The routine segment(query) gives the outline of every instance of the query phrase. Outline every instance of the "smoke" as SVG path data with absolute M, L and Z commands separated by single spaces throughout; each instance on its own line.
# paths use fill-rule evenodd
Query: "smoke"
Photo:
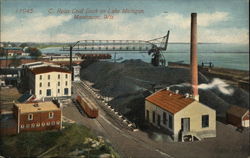
M 198 85 L 198 88 L 201 89 L 205 90 L 208 89 L 218 88 L 218 90 L 222 93 L 226 95 L 232 95 L 234 92 L 233 88 L 229 88 L 229 85 L 220 79 L 218 78 L 214 78 L 211 83 L 207 84 L 202 84 Z
M 190 87 L 192 85 L 189 83 L 183 83 L 179 84 L 171 85 L 168 87 L 172 88 L 170 87 Z

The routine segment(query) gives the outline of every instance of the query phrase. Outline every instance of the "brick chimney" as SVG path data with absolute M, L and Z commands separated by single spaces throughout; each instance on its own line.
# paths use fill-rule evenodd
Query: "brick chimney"
M 197 13 L 191 13 L 191 54 L 190 58 L 191 66 L 191 72 L 192 90 L 193 98 L 198 101 L 199 101 L 198 86 L 198 73 L 197 56 Z

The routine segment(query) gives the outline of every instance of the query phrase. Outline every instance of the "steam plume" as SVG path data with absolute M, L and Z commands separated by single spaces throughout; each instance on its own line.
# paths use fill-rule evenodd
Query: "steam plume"
M 229 88 L 229 85 L 220 79 L 218 78 L 214 78 L 211 83 L 207 84 L 201 84 L 197 87 L 200 89 L 205 89 L 203 90 L 209 89 L 218 88 L 219 91 L 226 95 L 232 95 L 234 92 L 233 88 Z

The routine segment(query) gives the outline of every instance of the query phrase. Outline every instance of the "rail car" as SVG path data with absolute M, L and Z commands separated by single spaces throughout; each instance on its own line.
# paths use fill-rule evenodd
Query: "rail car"
M 79 104 L 82 110 L 86 113 L 88 117 L 93 118 L 99 117 L 98 116 L 99 111 L 98 108 L 96 106 L 96 105 L 86 98 L 82 98 L 81 96 L 77 96 L 76 99 L 76 100 Z

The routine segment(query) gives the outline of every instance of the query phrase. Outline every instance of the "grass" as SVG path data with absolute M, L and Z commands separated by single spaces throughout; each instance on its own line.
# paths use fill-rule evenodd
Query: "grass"
M 98 157 L 102 154 L 110 154 L 110 156 L 115 158 L 120 156 L 113 150 L 110 144 L 108 144 L 104 141 L 101 140 L 95 136 L 85 127 L 80 125 L 74 124 L 64 124 L 65 128 L 63 130 L 59 131 L 32 132 L 23 133 L 13 136 L 9 136 L 3 137 L 2 141 L 0 145 L 0 152 L 3 156 L 10 157 L 60 157 L 78 156 L 83 155 L 87 157 Z M 99 141 L 99 145 L 95 147 L 92 145 Z M 80 151 L 77 155 L 75 151 Z M 85 141 L 90 140 L 92 141 Z

